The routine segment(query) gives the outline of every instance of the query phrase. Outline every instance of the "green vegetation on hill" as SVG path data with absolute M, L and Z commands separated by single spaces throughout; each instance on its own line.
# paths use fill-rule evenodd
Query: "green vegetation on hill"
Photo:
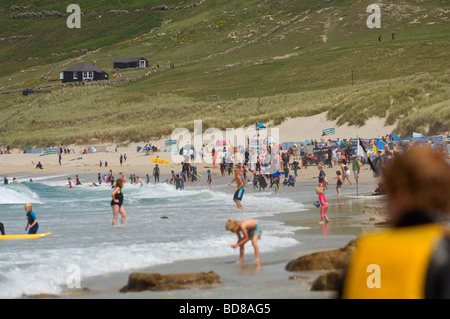
M 338 119 L 339 124 L 361 125 L 372 116 L 386 117 L 386 124 L 398 123 L 396 133 L 407 137 L 414 131 L 430 134 L 438 134 L 450 131 L 450 70 L 446 70 L 450 56 L 450 8 L 439 1 L 380 1 L 382 29 L 369 29 L 366 25 L 368 3 L 357 1 L 295 1 L 291 0 L 267 1 L 177 1 L 77 1 L 83 13 L 81 29 L 68 29 L 65 24 L 69 13 L 65 12 L 66 7 L 48 0 L 29 2 L 28 7 L 12 11 L 17 1 L 4 1 L 0 6 L 0 18 L 5 27 L 0 30 L 0 91 L 46 86 L 50 92 L 21 96 L 22 92 L 0 95 L 0 143 L 24 146 L 96 141 L 140 141 L 169 134 L 176 127 L 192 127 L 194 119 L 203 119 L 203 129 L 210 127 L 226 128 L 252 124 L 256 121 L 279 123 L 289 117 L 310 115 L 327 111 L 329 119 Z M 147 70 L 121 70 L 122 78 L 131 81 L 111 86 L 94 85 L 75 87 L 57 87 L 60 71 L 80 61 L 93 63 L 110 74 L 111 79 L 116 72 L 112 65 L 114 57 L 145 56 L 152 66 Z M 12 18 L 17 14 L 45 11 L 61 11 L 62 17 L 48 16 L 38 18 Z

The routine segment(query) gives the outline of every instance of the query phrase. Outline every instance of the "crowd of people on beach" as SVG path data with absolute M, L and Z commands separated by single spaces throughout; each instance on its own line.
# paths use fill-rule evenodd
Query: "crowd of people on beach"
M 341 196 L 341 190 L 347 183 L 349 188 L 358 187 L 361 168 L 366 165 L 373 171 L 373 178 L 380 180 L 372 195 L 392 195 L 396 178 L 403 178 L 392 168 L 408 170 L 404 174 L 417 175 L 408 168 L 397 166 L 406 153 L 411 161 L 414 156 L 421 157 L 423 152 L 431 151 L 442 159 L 437 159 L 435 155 L 424 155 L 425 159 L 430 157 L 430 163 L 444 161 L 449 165 L 450 146 L 448 142 L 435 144 L 431 140 L 411 142 L 397 141 L 394 147 L 385 142 L 385 148 L 379 150 L 373 141 L 363 142 L 359 140 L 356 146 L 347 139 L 333 141 L 323 139 L 319 142 L 312 140 L 308 146 L 301 143 L 295 144 L 283 150 L 281 144 L 261 145 L 257 153 L 255 149 L 232 148 L 224 147 L 223 152 L 213 152 L 214 160 L 213 167 L 208 169 L 205 179 L 200 173 L 198 166 L 193 164 L 194 154 L 179 164 L 179 171 L 172 170 L 166 180 L 160 181 L 161 172 L 158 163 L 153 167 L 152 174 L 146 174 L 144 179 L 135 174 L 126 175 L 120 171 L 117 180 L 113 175 L 112 169 L 105 175 L 98 174 L 96 183 L 89 183 L 89 186 L 99 186 L 105 183 L 112 189 L 110 205 L 113 213 L 112 227 L 119 221 L 123 225 L 127 217 L 124 202 L 123 186 L 127 183 L 138 185 L 165 183 L 173 186 L 177 190 L 185 190 L 185 185 L 194 186 L 204 182 L 212 189 L 212 181 L 215 169 L 220 171 L 220 177 L 232 177 L 229 185 L 235 184 L 233 199 L 238 210 L 244 210 L 242 203 L 246 187 L 253 184 L 253 189 L 263 191 L 267 188 L 274 188 L 276 194 L 281 191 L 281 187 L 295 187 L 295 182 L 303 170 L 311 169 L 310 165 L 318 167 L 317 184 L 314 188 L 317 198 L 314 204 L 320 211 L 320 224 L 330 223 L 327 213 L 328 205 L 326 194 L 331 188 L 335 188 L 337 196 Z M 243 262 L 245 244 L 251 241 L 255 254 L 255 262 L 259 267 L 260 257 L 258 242 L 262 234 L 262 227 L 258 221 L 250 218 L 238 221 L 230 218 L 226 223 L 225 229 L 237 235 L 237 242 L 230 247 L 239 249 L 239 262 Z M 31 205 L 27 203 L 25 207 L 28 222 L 26 229 L 30 234 L 36 233 L 39 226 Z M 348 285 L 347 281 L 352 280 L 353 270 L 349 269 L 341 291 L 343 297 L 354 295 L 354 288 Z M 78 175 L 75 175 L 75 183 L 69 176 L 68 181 L 69 189 L 82 184 Z M 405 189 L 414 192 L 413 185 L 404 184 Z M 122 167 L 126 157 L 121 155 L 119 160 Z M 5 235 L 4 225 L 0 223 L 0 232 Z M 421 165 L 427 170 L 428 163 L 422 160 Z M 334 167 L 336 170 L 332 177 L 327 175 Z M 336 179 L 335 187 L 331 187 L 330 179 Z M 439 168 L 448 176 L 448 168 Z M 403 209 L 402 213 L 409 217 L 409 211 Z M 358 149 L 360 144 L 365 152 L 360 153 Z M 8 177 L 4 176 L 4 184 L 9 183 Z M 390 137 L 386 136 L 382 141 L 389 142 Z M 424 207 L 421 213 L 428 216 Z M 217 168 L 215 164 L 218 158 L 220 162 Z M 446 201 L 437 196 L 437 201 Z M 429 203 L 431 208 L 435 203 Z M 366 152 L 369 148 L 373 152 Z M 15 179 L 14 183 L 20 182 Z

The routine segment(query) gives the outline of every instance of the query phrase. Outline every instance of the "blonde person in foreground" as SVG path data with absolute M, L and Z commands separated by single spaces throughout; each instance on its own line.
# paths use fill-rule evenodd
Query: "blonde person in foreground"
M 225 229 L 236 234 L 238 238 L 238 240 L 236 244 L 231 245 L 232 248 L 240 247 L 240 256 L 238 262 L 243 264 L 244 258 L 244 246 L 247 242 L 251 240 L 254 249 L 255 255 L 255 262 L 258 266 L 260 263 L 260 256 L 259 252 L 258 241 L 261 237 L 262 233 L 262 229 L 260 225 L 257 220 L 251 219 L 246 219 L 239 221 L 239 222 L 233 219 L 229 219 L 226 223 Z
M 442 155 L 430 149 L 414 146 L 389 162 L 383 174 L 384 184 L 387 190 L 387 211 L 392 227 L 363 236 L 358 240 L 355 251 L 346 271 L 339 297 L 356 299 L 392 299 L 450 298 L 450 236 L 449 225 L 442 221 L 448 217 L 450 210 L 450 165 Z

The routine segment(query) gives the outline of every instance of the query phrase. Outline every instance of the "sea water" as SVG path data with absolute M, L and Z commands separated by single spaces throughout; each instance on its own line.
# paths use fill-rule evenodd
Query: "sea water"
M 151 266 L 181 261 L 214 257 L 236 256 L 236 251 L 229 246 L 236 241 L 236 235 L 225 230 L 225 221 L 230 218 L 238 219 L 251 218 L 259 219 L 263 228 L 264 245 L 260 245 L 261 253 L 274 251 L 299 244 L 292 234 L 303 226 L 288 226 L 269 217 L 279 213 L 302 210 L 302 202 L 287 197 L 275 196 L 270 192 L 247 191 L 244 198 L 245 211 L 238 211 L 232 199 L 234 188 L 225 184 L 215 186 L 211 192 L 206 186 L 186 186 L 185 190 L 176 190 L 173 185 L 163 183 L 159 184 L 134 185 L 126 183 L 123 189 L 124 197 L 124 207 L 128 215 L 124 225 L 120 224 L 120 214 L 116 226 L 112 228 L 111 189 L 104 183 L 96 187 L 86 182 L 69 189 L 66 175 L 34 178 L 34 182 L 25 182 L 18 184 L 0 185 L 0 220 L 5 226 L 6 234 L 24 234 L 27 222 L 24 204 L 31 202 L 39 223 L 39 233 L 52 232 L 50 236 L 32 240 L 0 240 L 0 298 L 17 298 L 24 295 L 43 294 L 59 294 L 72 281 L 75 268 L 82 279 L 102 275 L 137 270 Z

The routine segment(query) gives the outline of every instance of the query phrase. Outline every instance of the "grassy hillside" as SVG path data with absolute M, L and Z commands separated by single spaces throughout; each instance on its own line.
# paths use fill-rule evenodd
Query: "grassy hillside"
M 78 1 L 83 13 L 81 29 L 71 30 L 65 26 L 67 4 L 59 5 L 50 0 L 29 2 L 29 7 L 13 12 L 16 1 L 3 1 L 0 8 L 1 23 L 8 26 L 0 29 L 0 92 L 46 85 L 49 92 L 24 96 L 19 93 L 0 95 L 0 140 L 5 144 L 25 146 L 97 141 L 139 141 L 168 134 L 177 126 L 192 127 L 194 119 L 203 119 L 205 126 L 223 128 L 274 120 L 278 123 L 287 117 L 309 115 L 328 110 L 329 119 L 338 119 L 341 124 L 361 125 L 371 116 L 387 117 L 386 124 L 398 123 L 396 134 L 407 135 L 414 131 L 435 135 L 450 130 L 450 70 L 446 70 L 450 59 L 450 7 L 443 7 L 442 1 L 381 1 L 382 29 L 368 29 L 365 22 L 369 14 L 364 1 L 209 1 L 199 1 L 195 4 L 183 1 Z M 121 72 L 123 78 L 133 80 L 123 84 L 108 86 L 56 87 L 61 70 L 81 61 L 93 63 L 113 75 L 112 64 L 114 57 L 145 56 L 152 66 L 145 70 L 129 70 Z M 50 16 L 29 19 L 12 17 L 28 12 L 45 11 L 61 11 L 62 17 Z M 210 95 L 220 96 L 220 101 L 208 101 Z M 143 78 L 135 81 L 134 77 L 146 74 Z M 167 10 L 154 10 L 162 5 Z

